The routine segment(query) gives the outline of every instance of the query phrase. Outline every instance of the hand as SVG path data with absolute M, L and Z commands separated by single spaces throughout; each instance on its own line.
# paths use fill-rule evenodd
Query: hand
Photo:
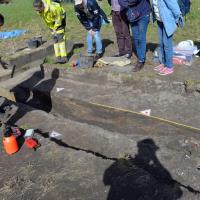
M 92 36 L 94 36 L 95 32 L 94 30 L 93 32 L 92 28 L 90 31 L 89 29 L 89 34 Z
M 55 30 L 51 30 L 51 34 L 54 35 L 56 34 L 56 31 Z
M 54 34 L 53 37 L 54 42 L 57 43 L 58 41 L 58 35 L 56 34 Z

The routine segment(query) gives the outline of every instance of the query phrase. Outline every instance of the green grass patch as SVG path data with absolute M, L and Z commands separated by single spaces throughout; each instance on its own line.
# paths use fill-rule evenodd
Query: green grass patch
M 12 2 L 8 4 L 4 4 L 0 6 L 0 12 L 4 15 L 5 19 L 5 24 L 4 29 L 9 28 L 25 28 L 29 25 L 27 24 L 32 24 L 35 20 L 37 15 L 36 12 L 34 12 L 32 4 L 32 1 L 28 0 L 12 0 Z

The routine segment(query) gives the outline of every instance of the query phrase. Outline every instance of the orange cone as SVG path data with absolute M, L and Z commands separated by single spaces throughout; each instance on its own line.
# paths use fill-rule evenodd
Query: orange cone
M 11 155 L 12 154 L 16 153 L 19 149 L 16 138 L 15 137 L 12 133 L 12 131 L 10 127 L 7 127 L 5 133 L 4 132 L 3 142 L 4 148 L 7 154 Z

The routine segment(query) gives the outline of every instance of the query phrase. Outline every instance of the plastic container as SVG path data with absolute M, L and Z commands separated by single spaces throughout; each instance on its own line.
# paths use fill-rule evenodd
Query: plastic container
M 4 134 L 3 141 L 4 148 L 6 152 L 6 153 L 10 155 L 16 153 L 19 149 L 16 138 L 12 133 L 12 131 L 10 127 L 7 127 Z
M 78 60 L 78 67 L 81 68 L 90 68 L 94 66 L 94 56 L 90 56 L 80 55 L 80 58 Z
M 173 57 L 173 64 L 181 65 L 185 65 L 186 63 L 186 61 L 182 58 L 177 57 Z
M 33 38 L 28 40 L 27 43 L 29 48 L 33 49 L 39 47 L 41 44 L 42 46 L 42 36 L 36 36 L 38 37 L 33 37 Z

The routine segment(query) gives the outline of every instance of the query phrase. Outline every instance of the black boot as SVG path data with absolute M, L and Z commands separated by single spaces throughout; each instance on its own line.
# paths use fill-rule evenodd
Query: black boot
M 95 57 L 94 58 L 95 62 L 96 61 L 102 57 L 103 55 L 103 53 L 96 53 Z
M 68 62 L 68 60 L 67 56 L 63 56 L 65 57 L 61 57 L 60 62 L 60 64 L 64 64 Z
M 127 59 L 131 59 L 132 55 L 131 53 L 128 53 L 123 56 L 127 58 Z
M 121 53 L 117 53 L 112 56 L 113 57 L 121 57 L 125 55 L 126 54 Z
M 144 62 L 140 62 L 138 60 L 136 64 L 134 64 L 133 72 L 136 72 L 141 70 L 144 66 Z
M 55 64 L 59 64 L 61 59 L 60 55 L 59 57 L 56 57 L 56 59 L 54 63 Z

